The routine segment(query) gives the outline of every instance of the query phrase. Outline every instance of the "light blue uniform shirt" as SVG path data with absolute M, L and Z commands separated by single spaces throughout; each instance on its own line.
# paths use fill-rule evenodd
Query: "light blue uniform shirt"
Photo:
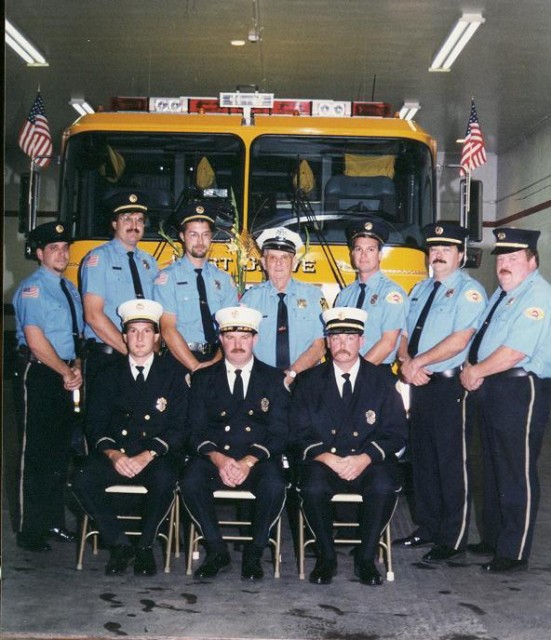
M 541 377 L 551 377 L 551 285 L 536 270 L 514 289 L 509 292 L 498 306 L 483 337 L 478 353 L 478 362 L 482 361 L 502 345 L 523 353 L 527 356 L 516 365 Z M 490 299 L 483 318 L 485 319 L 502 289 L 498 288 Z
M 364 330 L 364 345 L 360 352 L 363 357 L 381 338 L 384 332 L 396 330 L 402 331 L 406 325 L 408 302 L 407 296 L 402 288 L 379 270 L 366 281 L 365 298 L 362 307 L 368 314 Z M 360 282 L 356 280 L 340 292 L 336 298 L 334 306 L 351 307 L 355 308 L 361 291 Z M 396 347 L 383 362 L 383 364 L 393 364 L 399 344 L 399 338 L 396 342 Z
M 121 319 L 117 313 L 118 306 L 124 302 L 136 298 L 135 291 L 129 264 L 128 251 L 118 239 L 114 239 L 90 251 L 84 259 L 81 274 L 81 288 L 83 296 L 88 293 L 100 296 L 104 301 L 104 313 L 119 330 L 121 326 Z M 152 298 L 153 292 L 153 283 L 158 271 L 157 263 L 152 256 L 136 247 L 134 251 L 134 260 L 136 264 L 145 298 Z M 89 325 L 85 325 L 84 338 L 92 338 L 101 342 Z
M 35 326 L 39 328 L 52 345 L 58 356 L 64 360 L 70 360 L 76 357 L 72 332 L 72 319 L 69 304 L 60 284 L 60 277 L 42 266 L 20 284 L 13 298 L 13 302 L 16 318 L 16 336 L 18 346 L 28 346 L 24 333 L 24 328 L 28 326 Z M 78 291 L 70 281 L 66 280 L 67 286 L 74 303 L 79 331 L 81 334 L 83 327 L 83 309 Z
M 289 346 L 291 364 L 310 347 L 314 340 L 324 336 L 324 327 L 321 315 L 323 311 L 327 306 L 320 287 L 290 279 L 285 292 L 285 300 L 288 310 Z M 253 287 L 245 292 L 241 300 L 241 304 L 256 309 L 262 313 L 263 317 L 259 327 L 259 337 L 254 352 L 257 358 L 272 366 L 276 366 L 276 347 L 277 317 L 279 300 L 278 291 L 269 280 Z
M 175 314 L 177 330 L 187 343 L 194 342 L 205 343 L 205 338 L 201 316 L 195 267 L 185 255 L 184 257 L 162 270 L 159 274 L 155 282 L 153 295 L 154 299 L 161 303 L 165 312 Z M 213 316 L 219 309 L 238 305 L 237 291 L 233 280 L 229 274 L 219 269 L 207 260 L 202 267 L 202 274 L 205 284 L 208 306 Z
M 485 304 L 487 300 L 486 292 L 480 283 L 458 268 L 453 274 L 443 281 L 436 294 L 425 323 L 420 338 L 418 353 L 424 353 L 455 332 L 470 329 L 478 329 L 484 317 Z M 428 278 L 417 284 L 412 290 L 409 297 L 410 303 L 407 321 L 408 336 L 411 336 L 425 303 L 433 289 L 434 278 Z M 439 372 L 460 366 L 465 362 L 470 344 L 456 356 L 444 361 L 432 364 L 427 368 L 434 372 Z

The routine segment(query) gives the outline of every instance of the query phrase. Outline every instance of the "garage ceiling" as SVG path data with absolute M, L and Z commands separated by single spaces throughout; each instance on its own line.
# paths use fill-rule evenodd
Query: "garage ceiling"
M 68 103 L 71 97 L 85 97 L 93 106 L 108 105 L 112 95 L 215 95 L 249 83 L 282 98 L 372 99 L 390 102 L 397 110 L 405 100 L 418 100 L 422 106 L 416 120 L 436 137 L 440 150 L 459 152 L 455 140 L 464 135 L 472 95 L 475 101 L 489 152 L 502 153 L 539 128 L 551 115 L 551 0 L 449 0 L 95 0 L 7 0 L 6 15 L 45 54 L 51 66 L 44 68 L 29 68 L 8 47 L 6 51 L 6 154 L 17 153 L 17 134 L 39 87 L 44 98 L 57 153 L 63 127 L 75 119 L 75 113 Z M 463 11 L 481 11 L 486 20 L 448 73 L 428 73 L 431 59 Z M 256 18 L 260 41 L 247 41 Z M 246 46 L 232 47 L 229 41 L 238 37 L 247 40 Z

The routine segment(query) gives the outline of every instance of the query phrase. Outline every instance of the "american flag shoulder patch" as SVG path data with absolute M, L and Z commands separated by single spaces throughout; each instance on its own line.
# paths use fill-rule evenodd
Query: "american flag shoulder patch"
M 87 267 L 94 267 L 98 265 L 99 261 L 99 255 L 97 254 L 92 254 L 87 258 L 86 263 L 85 263 Z
M 37 286 L 30 286 L 28 287 L 24 287 L 22 291 L 22 297 L 25 298 L 38 298 L 39 296 L 39 287 Z
M 165 285 L 168 280 L 168 274 L 161 272 L 157 277 L 154 282 L 155 285 Z

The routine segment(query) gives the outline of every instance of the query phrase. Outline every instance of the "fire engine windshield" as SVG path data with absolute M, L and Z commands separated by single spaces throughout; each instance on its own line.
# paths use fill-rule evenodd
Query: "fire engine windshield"
M 157 238 L 160 226 L 168 233 L 174 234 L 170 224 L 170 217 L 182 202 L 192 195 L 205 195 L 222 201 L 238 211 L 242 211 L 245 155 L 243 142 L 235 136 L 223 134 L 184 134 L 113 132 L 79 133 L 68 140 L 60 193 L 60 218 L 72 225 L 76 238 L 105 238 L 110 236 L 110 212 L 105 202 L 119 190 L 133 188 L 147 192 L 149 205 L 144 238 Z M 232 208 L 228 206 L 220 208 L 229 212 L 227 219 L 216 220 L 219 227 L 229 228 L 233 222 Z
M 285 226 L 306 235 L 315 243 L 321 231 L 327 241 L 334 243 L 345 243 L 344 228 L 352 221 L 368 214 L 379 216 L 388 222 L 393 230 L 388 243 L 420 246 L 422 239 L 419 228 L 432 221 L 434 201 L 433 169 L 430 150 L 421 142 L 402 139 L 355 137 L 323 137 L 264 135 L 254 141 L 251 149 L 249 227 L 253 233 L 274 226 Z

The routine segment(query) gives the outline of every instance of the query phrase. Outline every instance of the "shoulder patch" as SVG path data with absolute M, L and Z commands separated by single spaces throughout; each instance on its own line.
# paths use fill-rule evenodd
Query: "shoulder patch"
M 96 267 L 99 263 L 99 255 L 97 254 L 90 254 L 86 260 L 85 265 L 85 266 L 90 267 Z
M 165 285 L 168 280 L 168 274 L 164 272 L 160 272 L 158 276 L 156 278 L 154 282 L 155 285 Z
M 543 309 L 536 307 L 529 307 L 524 310 L 524 314 L 527 318 L 538 321 L 544 319 L 545 313 Z
M 389 293 L 388 293 L 386 297 L 386 301 L 392 304 L 402 304 L 403 302 L 403 297 L 401 293 L 397 291 L 393 291 Z
M 21 297 L 24 298 L 39 298 L 40 292 L 40 290 L 38 286 L 30 286 L 22 288 Z
M 465 297 L 468 301 L 477 303 L 482 302 L 483 302 L 483 297 L 479 291 L 472 289 L 465 291 Z

